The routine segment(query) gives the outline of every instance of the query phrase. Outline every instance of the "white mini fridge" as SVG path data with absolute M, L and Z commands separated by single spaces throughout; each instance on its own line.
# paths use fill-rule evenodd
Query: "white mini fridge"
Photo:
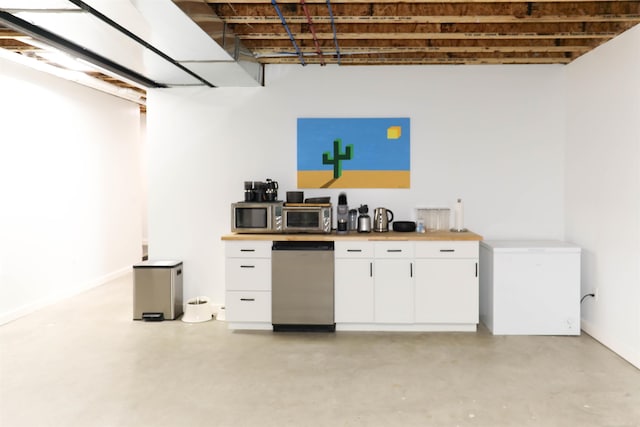
M 581 249 L 575 245 L 558 241 L 481 241 L 480 246 L 480 319 L 494 335 L 580 335 L 580 265 Z

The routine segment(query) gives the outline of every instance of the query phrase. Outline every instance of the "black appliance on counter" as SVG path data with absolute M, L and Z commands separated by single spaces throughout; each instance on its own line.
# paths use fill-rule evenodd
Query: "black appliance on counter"
M 266 182 L 258 181 L 244 181 L 244 202 L 275 202 L 278 198 L 278 182 L 267 178 Z

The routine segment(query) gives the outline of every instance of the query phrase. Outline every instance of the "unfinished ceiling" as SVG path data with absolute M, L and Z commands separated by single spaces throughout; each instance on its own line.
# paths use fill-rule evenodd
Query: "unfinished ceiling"
M 374 2 L 354 0 L 286 0 L 273 1 L 243 0 L 220 1 L 214 0 L 173 0 L 179 7 L 208 33 L 219 32 L 218 18 L 227 25 L 225 30 L 232 33 L 264 64 L 334 64 L 347 65 L 436 64 L 566 64 L 640 22 L 640 1 L 572 1 L 564 0 L 527 2 L 506 0 L 467 1 L 457 0 L 425 0 L 411 1 L 381 0 Z
M 99 84 L 117 87 L 116 95 L 141 104 L 144 110 L 147 88 L 197 85 L 218 86 L 253 86 L 263 84 L 263 64 L 409 65 L 434 64 L 566 64 L 640 22 L 640 1 L 588 1 L 564 0 L 528 2 L 505 0 L 422 0 L 414 1 L 380 0 L 374 3 L 355 0 L 230 0 L 0 0 L 0 54 L 61 69 L 66 67 L 48 55 L 50 46 L 98 67 L 80 72 L 91 81 L 79 83 L 107 91 Z

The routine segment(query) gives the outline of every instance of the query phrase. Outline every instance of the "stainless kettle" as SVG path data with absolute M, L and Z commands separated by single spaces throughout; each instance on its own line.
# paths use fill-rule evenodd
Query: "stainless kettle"
M 374 231 L 379 232 L 387 232 L 389 228 L 389 223 L 393 220 L 394 216 L 392 211 L 385 208 L 377 207 L 374 211 Z

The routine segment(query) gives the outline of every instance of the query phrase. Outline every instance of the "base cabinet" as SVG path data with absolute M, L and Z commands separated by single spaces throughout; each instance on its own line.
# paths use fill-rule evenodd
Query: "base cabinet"
M 225 299 L 226 319 L 230 328 L 236 329 L 271 329 L 271 249 L 272 243 L 268 241 L 240 241 L 226 243 L 225 281 L 226 289 Z
M 479 307 L 478 276 L 478 242 L 410 242 L 336 242 L 335 267 L 335 285 L 336 329 L 341 330 L 434 330 L 475 331 L 477 327 Z
M 335 314 L 336 330 L 407 331 L 475 331 L 479 320 L 478 241 L 398 241 L 336 240 L 334 256 Z M 231 329 L 271 329 L 271 241 L 247 241 L 226 242 L 226 319 Z
M 460 325 L 476 325 L 479 321 L 479 299 L 478 266 L 479 246 L 477 242 L 416 242 L 415 295 L 415 309 L 416 323 L 426 323 Z

